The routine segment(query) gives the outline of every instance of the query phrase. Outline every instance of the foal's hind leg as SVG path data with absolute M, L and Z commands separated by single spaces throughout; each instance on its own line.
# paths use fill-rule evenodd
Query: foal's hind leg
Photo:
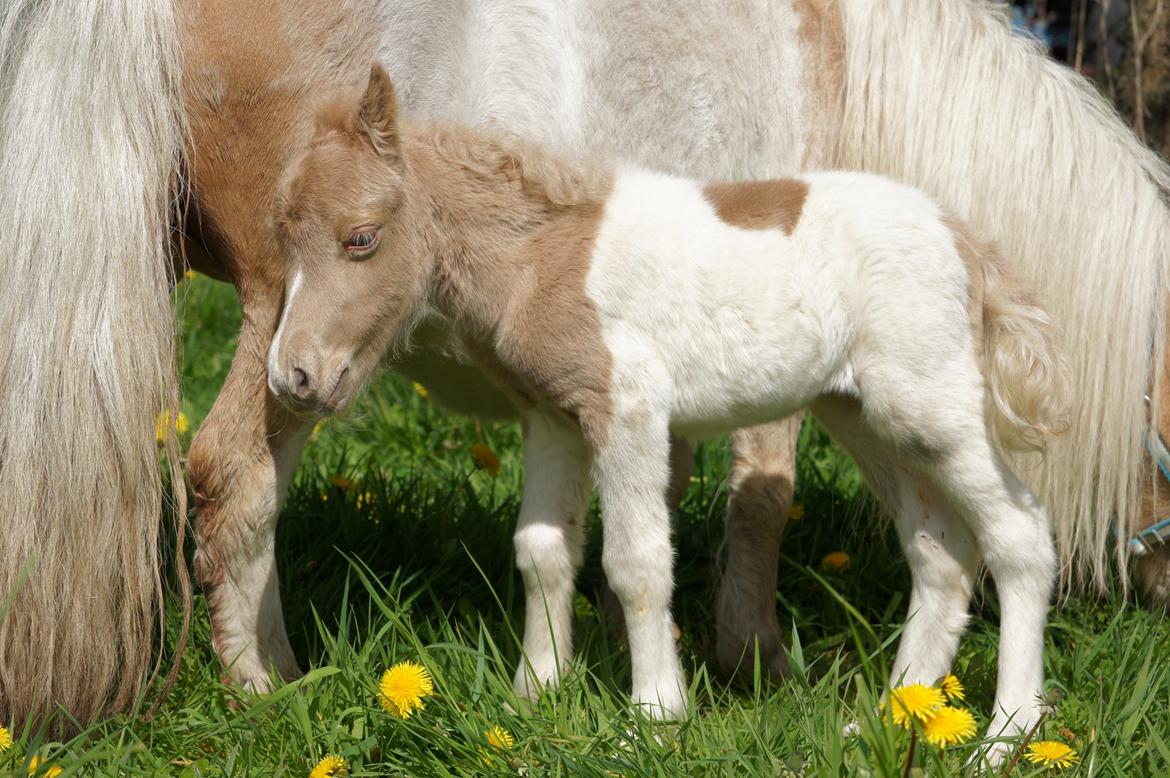
M 189 473 L 197 507 L 195 571 L 205 593 L 211 621 L 213 646 L 233 682 L 261 693 L 269 690 L 272 669 L 287 680 L 300 674 L 284 625 L 274 551 L 276 520 L 312 422 L 289 414 L 268 392 L 264 359 L 272 331 L 261 331 L 255 323 L 269 318 L 248 309 L 232 368 L 213 408 L 196 435 L 189 453 Z
M 1056 554 L 1046 513 L 1031 492 L 1005 464 L 986 435 L 975 436 L 933 468 L 932 475 L 941 492 L 949 494 L 974 535 L 995 583 L 1001 608 L 997 690 L 993 717 L 988 732 L 992 737 L 1011 730 L 1028 731 L 1039 719 L 1043 710 L 1043 657 L 1044 631 L 1056 568 Z
M 518 696 L 534 699 L 543 685 L 555 683 L 572 658 L 571 623 L 575 576 L 582 563 L 585 519 L 592 492 L 589 474 L 589 455 L 580 432 L 536 413 L 525 418 L 524 429 L 525 477 L 521 509 L 514 538 L 516 563 L 523 576 L 526 596 L 526 619 L 524 635 L 524 655 L 515 677 L 514 686 Z
M 827 398 L 812 409 L 836 440 L 848 450 L 870 485 L 894 519 L 913 580 L 907 623 L 901 638 L 891 677 L 892 686 L 916 683 L 933 684 L 951 669 L 961 636 L 967 624 L 969 603 L 979 565 L 979 552 L 975 540 L 962 519 L 953 511 L 948 498 L 938 493 L 928 480 L 916 475 L 900 458 L 896 449 L 869 430 L 855 401 Z
M 969 528 L 996 585 L 1001 607 L 1001 616 L 996 705 L 989 731 L 993 737 L 1008 729 L 1027 731 L 1042 714 L 1044 626 L 1055 576 L 1056 554 L 1046 514 L 1030 490 L 1018 479 L 995 450 L 985 416 L 984 385 L 973 359 L 959 359 L 947 364 L 935 374 L 920 370 L 911 386 L 905 382 L 909 370 L 885 375 L 873 369 L 863 376 L 865 419 L 880 437 L 897 442 L 917 462 L 938 493 L 944 495 Z M 989 756 L 996 762 L 1005 752 L 1006 746 L 999 744 Z
M 939 494 L 922 479 L 906 473 L 898 481 L 897 527 L 902 548 L 911 570 L 913 582 L 907 624 L 901 637 L 891 676 L 892 685 L 920 683 L 927 685 L 933 684 L 950 671 L 969 617 L 969 605 L 980 564 L 978 545 L 965 523 L 955 512 L 946 497 Z
M 803 415 L 796 415 L 785 420 L 735 432 L 731 439 L 733 457 L 726 522 L 727 557 L 717 601 L 717 661 L 727 670 L 750 662 L 751 653 L 758 647 L 762 666 L 774 676 L 786 675 L 788 667 L 776 614 L 776 587 L 781 538 L 788 519 L 793 497 L 796 443 Z

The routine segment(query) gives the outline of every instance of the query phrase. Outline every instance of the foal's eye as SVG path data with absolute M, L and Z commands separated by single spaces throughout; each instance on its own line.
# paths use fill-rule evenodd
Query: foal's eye
M 363 257 L 371 253 L 378 243 L 380 239 L 380 229 L 374 228 L 365 228 L 356 231 L 345 241 L 344 246 L 347 252 L 354 256 Z

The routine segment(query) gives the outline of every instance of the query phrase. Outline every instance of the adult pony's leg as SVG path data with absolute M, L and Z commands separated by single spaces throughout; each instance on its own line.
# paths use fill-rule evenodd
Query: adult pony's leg
M 265 357 L 279 309 L 270 304 L 250 304 L 244 300 L 244 324 L 229 375 L 214 406 L 192 443 L 188 467 L 197 509 L 195 570 L 206 596 L 211 621 L 213 646 L 234 682 L 261 693 L 269 689 L 272 669 L 287 680 L 300 674 L 287 637 L 282 614 L 274 550 L 277 517 L 313 420 L 293 415 L 268 393 Z
M 728 553 L 717 602 L 717 661 L 726 669 L 737 668 L 758 647 L 761 663 L 775 676 L 784 675 L 788 669 L 776 613 L 775 596 L 780 543 L 792 503 L 795 473 L 795 452 L 802 416 L 798 415 L 782 421 L 738 431 L 732 435 L 733 462 L 730 477 L 731 490 L 726 519 L 726 544 Z
M 585 520 L 592 492 L 589 470 L 590 457 L 581 433 L 540 414 L 530 414 L 524 421 L 525 478 L 521 508 L 514 539 L 517 566 L 522 573 L 526 596 L 526 618 L 522 658 L 515 677 L 514 688 L 519 696 L 534 699 L 545 684 L 555 685 L 572 658 L 571 621 L 575 577 L 582 563 L 585 534 Z
M 1153 608 L 1166 607 L 1170 602 L 1170 543 L 1160 543 L 1151 537 L 1146 553 L 1136 557 L 1134 565 L 1135 575 L 1147 603 Z M 1124 539 L 1132 538 L 1137 531 L 1170 517 L 1170 482 L 1150 457 L 1142 481 L 1143 488 L 1141 510 L 1136 523 L 1123 528 L 1121 533 Z M 1158 388 L 1156 429 L 1163 442 L 1170 440 L 1170 370 L 1164 370 Z M 1163 354 L 1163 365 L 1170 365 L 1170 342 Z

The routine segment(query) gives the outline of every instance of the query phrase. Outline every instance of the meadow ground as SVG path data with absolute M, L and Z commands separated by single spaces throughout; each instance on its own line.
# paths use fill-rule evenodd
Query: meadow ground
M 159 715 L 121 717 L 100 723 L 68 743 L 52 742 L 37 732 L 19 732 L 0 769 L 23 775 L 32 756 L 65 769 L 61 775 L 306 776 L 327 753 L 342 756 L 353 775 L 761 775 L 961 775 L 977 741 L 942 749 L 919 740 L 907 766 L 912 736 L 874 711 L 906 608 L 907 573 L 889 529 L 878 517 L 855 471 L 811 422 L 802 433 L 796 513 L 785 538 L 776 605 L 792 642 L 793 679 L 778 684 L 762 679 L 751 657 L 733 681 L 713 669 L 714 615 L 729 454 L 720 441 L 698 447 L 692 486 L 676 516 L 677 576 L 675 612 L 691 686 L 693 716 L 683 723 L 654 726 L 628 709 L 629 656 L 602 613 L 598 519 L 592 512 L 588 553 L 576 600 L 574 673 L 533 707 L 516 701 L 509 682 L 518 658 L 523 599 L 510 541 L 522 476 L 517 425 L 481 425 L 434 408 L 421 388 L 387 375 L 346 419 L 325 422 L 311 438 L 280 521 L 277 548 L 286 620 L 306 677 L 261 699 L 225 686 L 210 648 L 205 604 L 197 597 L 192 637 L 176 687 Z M 1070 744 L 1080 759 L 1066 774 L 1113 776 L 1170 775 L 1170 624 L 1116 593 L 1103 598 L 1072 597 L 1050 612 L 1046 660 L 1053 713 L 1036 737 Z M 192 432 L 211 406 L 231 359 L 239 319 L 232 289 L 199 276 L 176 291 L 184 326 L 184 407 Z M 988 721 L 994 689 L 997 604 L 990 581 L 982 586 L 955 670 L 980 731 Z M 433 675 L 434 694 L 405 721 L 390 714 L 379 704 L 378 681 L 385 669 L 404 660 L 419 662 Z M 1010 768 L 1013 776 L 1040 775 L 1049 769 L 1021 759 Z M 485 734 L 497 725 L 512 736 L 510 748 Z M 851 720 L 860 723 L 857 737 L 841 733 Z

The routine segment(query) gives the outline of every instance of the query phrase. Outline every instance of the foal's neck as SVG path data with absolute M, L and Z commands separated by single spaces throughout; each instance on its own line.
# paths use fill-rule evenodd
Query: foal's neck
M 551 273 L 584 273 L 584 267 L 569 267 L 584 261 L 578 252 L 583 222 L 598 221 L 605 200 L 612 187 L 610 172 L 571 164 L 531 146 L 494 139 L 468 130 L 409 125 L 403 135 L 408 184 L 415 199 L 424 205 L 419 212 L 435 262 L 429 304 L 462 329 L 485 335 L 499 327 L 516 295 L 529 292 Z

